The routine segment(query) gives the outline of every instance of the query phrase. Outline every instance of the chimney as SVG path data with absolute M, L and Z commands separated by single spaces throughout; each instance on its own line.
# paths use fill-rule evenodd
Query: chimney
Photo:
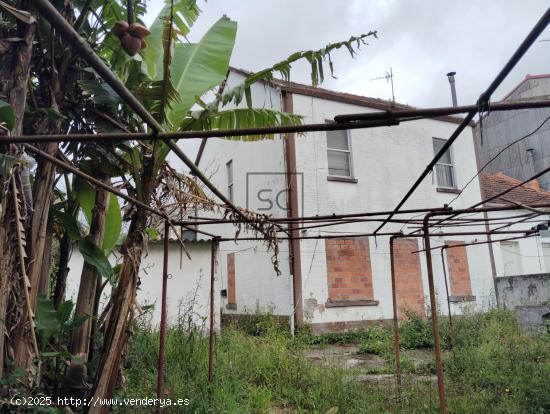
M 453 107 L 456 107 L 457 105 L 457 98 L 455 84 L 455 80 L 454 75 L 457 73 L 453 71 L 454 72 L 451 72 L 447 73 L 448 80 L 450 85 L 452 98 Z

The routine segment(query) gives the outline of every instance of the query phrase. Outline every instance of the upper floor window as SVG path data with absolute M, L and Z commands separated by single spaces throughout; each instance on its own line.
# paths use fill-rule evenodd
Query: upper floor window
M 441 187 L 452 188 L 456 188 L 456 185 L 454 173 L 454 169 L 451 151 L 448 149 L 438 161 L 435 168 L 436 170 L 437 185 Z M 445 144 L 446 140 L 437 138 L 433 138 L 433 143 L 434 155 L 438 154 Z
M 327 147 L 328 169 L 329 176 L 346 177 L 352 177 L 352 164 L 350 138 L 347 130 L 339 130 L 337 131 L 327 131 Z
M 227 194 L 230 201 L 232 202 L 234 201 L 233 186 L 233 163 L 231 159 L 230 161 L 228 161 L 226 165 L 227 169 L 227 184 L 228 192 Z

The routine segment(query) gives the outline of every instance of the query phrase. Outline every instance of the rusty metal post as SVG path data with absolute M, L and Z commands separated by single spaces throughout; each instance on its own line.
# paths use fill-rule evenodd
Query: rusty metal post
M 215 294 L 215 278 L 216 258 L 218 243 L 218 237 L 212 239 L 211 244 L 211 266 L 210 289 L 210 317 L 209 348 L 208 371 L 208 381 L 210 385 L 212 381 L 213 371 L 213 359 L 215 340 L 214 314 L 215 308 L 214 304 Z
M 168 270 L 169 239 L 169 231 L 170 227 L 168 221 L 165 221 L 164 237 L 163 244 L 163 268 L 161 314 L 160 330 L 159 345 L 159 353 L 157 383 L 157 398 L 163 398 L 164 388 L 164 358 L 166 329 L 167 309 L 166 310 L 167 302 L 167 292 Z M 161 407 L 157 408 L 157 412 L 161 412 Z
M 395 358 L 396 380 L 397 385 L 398 401 L 402 400 L 401 399 L 401 376 L 400 353 L 400 339 L 398 321 L 397 306 L 396 287 L 395 276 L 394 253 L 394 240 L 400 236 L 390 236 L 390 251 L 391 273 L 392 298 L 393 314 L 394 345 Z
M 448 285 L 446 268 L 445 257 L 445 250 L 449 247 L 446 245 L 441 248 L 441 255 L 444 278 L 446 294 L 448 311 L 449 326 L 449 330 L 451 341 L 451 349 L 454 350 L 455 343 L 454 342 L 454 336 L 452 320 L 450 300 L 449 290 Z
M 429 226 L 429 219 L 433 213 L 429 213 L 424 217 L 423 224 L 423 235 L 426 252 L 426 260 L 430 298 L 431 313 L 434 337 L 434 345 L 436 368 L 438 384 L 439 404 L 439 412 L 442 414 L 446 413 L 445 388 L 444 381 L 444 377 L 441 356 L 441 350 L 436 300 L 434 282 L 432 262 L 430 243 Z

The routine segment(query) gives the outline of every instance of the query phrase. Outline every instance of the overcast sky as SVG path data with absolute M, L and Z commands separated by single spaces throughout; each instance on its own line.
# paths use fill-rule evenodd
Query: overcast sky
M 446 72 L 455 71 L 459 104 L 472 104 L 486 87 L 549 5 L 548 0 L 455 1 L 427 0 L 293 0 L 199 0 L 198 4 L 203 11 L 192 32 L 191 41 L 198 40 L 211 25 L 224 14 L 238 22 L 237 40 L 231 62 L 233 66 L 254 71 L 267 67 L 298 50 L 318 49 L 329 43 L 377 29 L 380 38 L 370 40 L 369 45 L 362 48 L 356 59 L 350 58 L 346 50 L 334 53 L 336 79 L 328 78 L 322 86 L 330 89 L 391 100 L 391 86 L 384 80 L 370 81 L 393 68 L 396 101 L 416 106 L 434 106 L 450 104 L 450 95 Z M 536 42 L 494 96 L 498 100 L 528 74 L 550 73 L 550 42 Z M 294 66 L 290 80 L 305 83 L 310 83 L 309 67 L 304 64 Z M 154 18 L 163 4 L 163 0 L 149 0 L 148 24 Z M 550 39 L 548 27 L 539 39 Z

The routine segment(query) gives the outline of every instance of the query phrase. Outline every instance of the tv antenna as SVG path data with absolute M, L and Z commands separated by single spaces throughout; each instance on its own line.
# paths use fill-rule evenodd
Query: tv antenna
M 393 73 L 391 66 L 389 69 L 389 73 L 386 69 L 385 76 L 383 76 L 371 79 L 371 81 L 380 80 L 385 79 L 387 83 L 391 83 L 392 98 L 392 102 L 395 102 L 394 88 L 393 77 L 394 76 Z

